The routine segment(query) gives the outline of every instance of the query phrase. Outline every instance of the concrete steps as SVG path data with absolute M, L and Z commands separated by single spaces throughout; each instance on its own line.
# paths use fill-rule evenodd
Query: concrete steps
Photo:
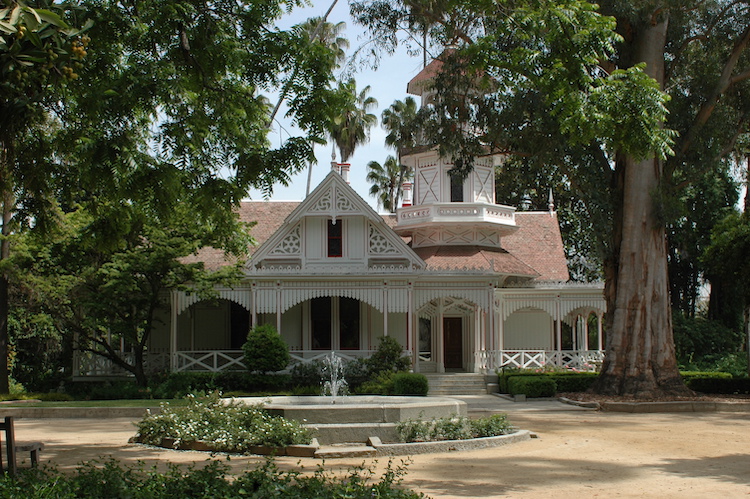
M 429 395 L 441 395 L 445 396 L 458 395 L 482 395 L 488 393 L 485 375 L 473 373 L 422 373 L 427 377 L 429 385 Z

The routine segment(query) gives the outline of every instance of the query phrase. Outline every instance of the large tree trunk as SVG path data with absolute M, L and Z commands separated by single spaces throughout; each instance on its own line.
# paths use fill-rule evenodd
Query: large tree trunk
M 617 160 L 614 190 L 617 194 L 613 248 L 613 256 L 607 262 L 605 295 L 607 300 L 609 333 L 607 337 L 606 354 L 600 377 L 592 389 L 597 393 L 648 398 L 669 395 L 689 393 L 681 378 L 676 361 L 673 338 L 668 279 L 665 225 L 658 217 L 655 199 L 663 173 L 663 163 L 654 157 L 639 161 L 629 156 L 622 156 Z M 646 72 L 663 84 L 664 74 L 664 49 L 668 22 L 666 18 L 658 22 L 640 26 L 632 45 L 634 62 L 646 62 Z

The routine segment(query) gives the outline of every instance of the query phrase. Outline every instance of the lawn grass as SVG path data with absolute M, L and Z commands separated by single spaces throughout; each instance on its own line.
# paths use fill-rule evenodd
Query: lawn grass
M 81 407 L 85 408 L 92 407 L 134 407 L 153 408 L 158 407 L 163 402 L 167 402 L 172 406 L 182 406 L 186 404 L 186 400 L 182 399 L 126 399 L 122 400 L 101 400 L 79 401 L 8 401 L 2 403 L 2 407 L 47 407 L 51 408 L 60 407 Z

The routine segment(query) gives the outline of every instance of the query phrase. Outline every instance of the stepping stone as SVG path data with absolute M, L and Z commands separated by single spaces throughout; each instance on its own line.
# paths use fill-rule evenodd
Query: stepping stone
M 358 446 L 345 447 L 341 446 L 331 447 L 323 447 L 316 451 L 314 457 L 323 459 L 357 457 L 372 457 L 376 456 L 377 452 L 375 448 L 367 446 L 358 445 Z

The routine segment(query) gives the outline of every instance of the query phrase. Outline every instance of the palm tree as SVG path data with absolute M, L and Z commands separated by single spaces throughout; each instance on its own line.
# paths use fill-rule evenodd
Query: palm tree
M 368 162 L 368 173 L 366 178 L 368 182 L 372 184 L 369 194 L 378 198 L 378 206 L 391 213 L 395 213 L 398 203 L 400 188 L 400 184 L 403 180 L 406 170 L 394 157 L 389 155 L 383 165 L 375 161 Z
M 347 162 L 357 147 L 369 140 L 369 132 L 372 127 L 377 124 L 377 117 L 368 111 L 377 106 L 377 101 L 374 97 L 368 96 L 370 89 L 369 84 L 357 93 L 356 82 L 353 78 L 345 82 L 340 82 L 338 88 L 340 96 L 343 100 L 342 112 L 333 118 L 330 125 L 329 134 L 339 149 L 342 162 Z
M 332 23 L 328 22 L 322 22 L 320 18 L 310 18 L 304 23 L 300 25 L 300 30 L 308 35 L 312 43 L 319 43 L 330 49 L 334 57 L 333 62 L 335 68 L 341 68 L 346 60 L 346 54 L 345 50 L 349 48 L 349 41 L 345 37 L 341 36 L 347 27 L 345 22 Z M 309 165 L 306 192 L 308 196 L 311 188 L 312 170 L 314 161 L 311 161 Z
M 401 168 L 398 178 L 396 191 L 392 206 L 394 212 L 402 193 L 402 184 L 407 173 L 407 167 L 401 164 L 401 155 L 403 150 L 419 145 L 420 140 L 419 127 L 417 123 L 418 108 L 414 97 L 406 97 L 404 101 L 396 100 L 388 109 L 384 110 L 381 116 L 382 127 L 388 132 L 385 139 L 386 145 L 394 147 L 397 151 L 398 163 Z

